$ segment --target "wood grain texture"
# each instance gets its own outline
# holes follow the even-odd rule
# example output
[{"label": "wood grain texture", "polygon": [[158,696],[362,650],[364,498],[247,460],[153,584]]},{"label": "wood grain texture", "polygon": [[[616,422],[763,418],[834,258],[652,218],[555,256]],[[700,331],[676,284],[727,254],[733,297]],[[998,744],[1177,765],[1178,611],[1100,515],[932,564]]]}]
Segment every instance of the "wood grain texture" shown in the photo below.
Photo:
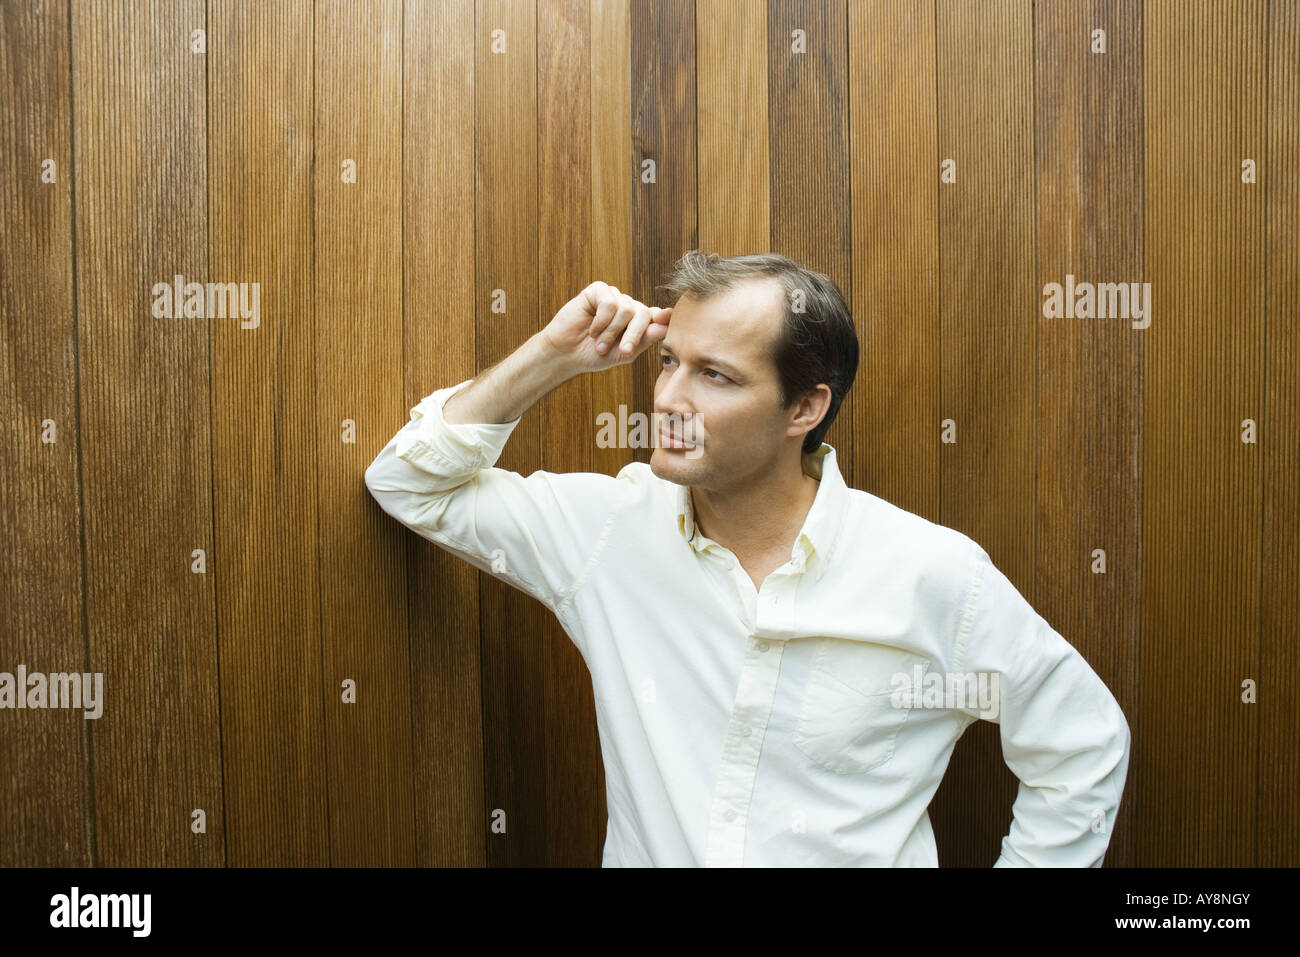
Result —
[{"label": "wood grain texture", "polygon": [[209,5],[209,187],[211,277],[214,282],[259,284],[258,316],[211,320],[214,537],[221,560],[215,569],[222,701],[222,757],[227,807],[227,854],[232,866],[324,866],[329,864],[325,772],[317,534],[317,433],[300,426],[315,419],[312,225],[313,61],[311,8],[295,0],[252,5],[220,0]]},{"label": "wood grain texture", "polygon": [[1141,768],[1130,792],[1139,812],[1138,859],[1173,866],[1250,866],[1255,864],[1260,712],[1241,702],[1242,681],[1260,675],[1262,444],[1242,442],[1243,419],[1259,422],[1264,415],[1265,189],[1242,183],[1242,160],[1266,155],[1266,6],[1232,2],[1214,8],[1150,0],[1145,5],[1145,265],[1154,303],[1146,339],[1143,499],[1143,577],[1140,722],[1134,725],[1133,753]]},{"label": "wood grain texture", "polygon": [[[154,316],[155,284],[208,281],[205,59],[191,50],[191,32],[205,21],[202,2],[71,4],[78,350],[88,670],[104,674],[104,714],[93,726],[97,866],[221,865],[226,859],[221,751],[215,582],[222,555],[214,538],[209,325],[201,316]],[[206,816],[204,833],[190,830],[195,809]]]},{"label": "wood grain texture", "polygon": [[1295,530],[1300,508],[1300,335],[1296,320],[1300,310],[1300,126],[1300,5],[1276,0],[1268,8],[1268,52],[1266,157],[1262,182],[1266,197],[1267,273],[1268,295],[1265,316],[1264,347],[1266,362],[1263,408],[1263,571],[1260,626],[1259,810],[1256,819],[1257,867],[1294,867],[1300,864],[1300,751],[1295,744],[1295,716],[1300,708],[1300,694],[1292,677],[1300,672],[1300,537]]},{"label": "wood grain texture", "polygon": [[[314,172],[316,428],[318,447],[318,541],[330,864],[343,866],[412,865],[415,861],[411,682],[403,536],[375,508],[361,478],[374,453],[394,433],[394,418],[405,402],[404,385],[393,371],[403,369],[401,186],[402,6],[395,0],[362,4],[333,0],[314,6],[316,158]],[[355,681],[356,703],[343,702],[343,684]],[[343,181],[344,162],[355,163],[355,182]],[[346,441],[348,422],[355,423],[356,441]]]},{"label": "wood grain texture", "polygon": [[[403,314],[405,355],[403,399],[390,421],[406,422],[410,409],[431,392],[473,377],[478,371],[475,344],[475,211],[472,203],[475,175],[475,0],[404,4],[403,51]],[[486,860],[486,826],[483,792],[483,730],[479,632],[479,571],[428,541],[399,527],[391,530],[406,546],[410,643],[417,863],[421,866],[482,866]],[[375,505],[376,522],[392,524]],[[388,440],[377,436],[375,452]]]},{"label": "wood grain texture", "polygon": [[[0,5],[0,151],[6,159],[0,173],[0,354],[0,458],[4,463],[0,539],[0,670],[14,675],[20,664],[37,673],[89,673],[83,612],[82,513],[79,467],[77,340],[75,327],[70,39],[67,7],[27,2]],[[0,868],[40,862],[48,866],[85,867],[94,863],[91,739],[94,722],[78,710],[5,712],[0,722]]]},{"label": "wood grain texture", "polygon": [[[1035,601],[1035,338],[1038,297],[1035,287],[1033,127],[1033,50],[1032,5],[1026,1],[989,6],[969,0],[945,0],[936,6],[939,161],[955,161],[956,180],[939,187],[939,367],[940,417],[955,424],[956,442],[940,444],[940,522],[977,540],[1032,606]],[[1016,779],[1003,762],[997,725],[982,721],[973,723],[955,749],[946,777],[935,799],[935,827],[942,865],[990,866],[997,857],[1016,792]],[[979,793],[979,803],[963,797]]]},{"label": "wood grain texture", "polygon": [[[771,249],[829,277],[839,288],[852,312],[853,307],[850,163],[849,159],[848,16],[845,3],[820,0],[767,0],[769,138],[771,182]],[[847,484],[854,485],[858,462],[857,425],[852,404],[845,401],[824,439],[836,449],[838,466]]]},{"label": "wood grain texture", "polygon": [[[660,288],[674,262],[686,251],[698,247],[698,193],[696,61],[696,27],[694,3],[689,0],[633,0],[631,7],[630,38],[631,113],[635,176],[632,197],[632,273],[629,291],[635,298],[650,305],[669,305]],[[647,414],[653,411],[654,384],[660,367],[649,349],[643,361],[634,364],[634,409]],[[634,449],[635,460],[648,463],[652,449]]]},{"label": "wood grain texture", "polygon": [[[631,96],[631,0],[592,0],[590,7],[591,178],[591,281],[601,280],[623,290],[632,290],[633,194],[639,187],[639,154],[633,142]],[[594,415],[605,411],[617,416],[621,404],[634,411],[636,363],[612,368],[599,375],[588,376]],[[595,447],[591,452],[592,469],[612,476],[635,458],[631,449]],[[598,773],[603,780],[603,767]]]},{"label": "wood grain texture", "polygon": [[699,195],[699,244],[704,250],[728,257],[771,251],[770,152],[769,139],[767,19],[764,5],[742,0],[696,0],[698,180],[704,186]]},{"label": "wood grain texture", "polygon": [[[1141,457],[1144,333],[1125,318],[1044,318],[1040,303],[1037,318],[1036,432],[1036,610],[1083,655],[1129,716],[1138,713],[1138,665],[1141,630]],[[1096,283],[1142,283],[1142,6],[1130,0],[1098,0],[1084,5],[1054,0],[1035,5],[1034,33],[1037,289],[1067,280]],[[1105,863],[1122,866],[1135,864],[1135,765],[1130,772],[1118,820],[1106,819],[1111,839]],[[1105,31],[1106,52],[1092,52],[1093,30]]]},{"label": "wood grain texture", "polygon": [[[535,5],[493,0],[477,0],[475,44],[476,148],[475,213],[477,366],[481,370],[501,360],[539,329],[537,9]],[[536,866],[547,858],[545,717],[543,681],[548,611],[539,602],[490,575],[480,575],[480,637],[482,653],[487,861],[494,866]],[[496,466],[528,475],[536,469],[543,455],[538,415],[525,415],[512,434]]]},{"label": "wood grain texture", "polygon": [[849,121],[852,193],[852,302],[860,349],[859,373],[847,400],[863,452],[859,457],[856,486],[935,522],[939,512],[939,445],[935,439],[939,420],[938,156],[936,138],[935,33],[934,4],[872,0],[849,3]]}]

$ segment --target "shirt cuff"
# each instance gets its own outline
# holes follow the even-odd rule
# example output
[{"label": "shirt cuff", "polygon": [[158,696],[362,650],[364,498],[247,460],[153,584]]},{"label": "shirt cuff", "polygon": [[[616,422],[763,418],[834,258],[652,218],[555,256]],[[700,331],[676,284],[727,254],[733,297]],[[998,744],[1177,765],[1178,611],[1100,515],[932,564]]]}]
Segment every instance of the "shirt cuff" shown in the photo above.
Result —
[{"label": "shirt cuff", "polygon": [[439,389],[424,398],[410,410],[410,421],[397,437],[395,451],[397,457],[419,468],[438,474],[477,471],[494,465],[510,435],[521,420],[521,416],[508,423],[447,423],[443,416],[443,407],[449,398],[473,382],[472,378],[448,387]]}]

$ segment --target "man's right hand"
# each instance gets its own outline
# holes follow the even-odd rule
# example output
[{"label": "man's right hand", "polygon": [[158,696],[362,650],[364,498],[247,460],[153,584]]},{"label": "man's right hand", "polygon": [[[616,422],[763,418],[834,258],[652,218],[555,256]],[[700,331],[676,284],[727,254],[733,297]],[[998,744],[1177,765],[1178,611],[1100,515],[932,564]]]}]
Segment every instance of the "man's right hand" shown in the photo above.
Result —
[{"label": "man's right hand", "polygon": [[598,281],[592,283],[561,308],[551,321],[539,334],[542,341],[578,372],[595,372],[631,362],[652,344],[663,341],[673,309],[647,306],[608,284]]}]

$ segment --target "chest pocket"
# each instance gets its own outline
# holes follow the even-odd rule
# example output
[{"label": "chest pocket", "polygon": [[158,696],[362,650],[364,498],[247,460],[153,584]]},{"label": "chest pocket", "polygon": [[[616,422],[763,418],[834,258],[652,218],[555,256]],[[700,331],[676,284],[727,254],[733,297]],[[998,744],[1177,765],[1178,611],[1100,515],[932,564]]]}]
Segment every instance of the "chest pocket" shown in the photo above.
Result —
[{"label": "chest pocket", "polygon": [[796,747],[823,768],[841,774],[863,773],[880,767],[892,758],[897,737],[910,715],[911,707],[895,707],[892,698],[897,685],[892,676],[901,672],[913,683],[917,665],[923,678],[931,660],[897,648],[846,639],[820,638],[810,663],[808,677],[793,738]]}]

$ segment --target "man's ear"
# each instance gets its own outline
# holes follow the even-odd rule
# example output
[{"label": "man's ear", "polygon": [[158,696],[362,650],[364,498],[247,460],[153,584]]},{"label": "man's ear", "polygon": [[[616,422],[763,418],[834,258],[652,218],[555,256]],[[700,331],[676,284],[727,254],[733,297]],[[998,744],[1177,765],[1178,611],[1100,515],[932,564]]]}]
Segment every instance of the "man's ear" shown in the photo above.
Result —
[{"label": "man's ear", "polygon": [[807,392],[800,401],[801,407],[798,413],[799,416],[809,415],[812,420],[809,431],[817,427],[824,418],[829,410],[832,398],[832,394],[829,386],[825,384],[819,384],[816,388]]}]

